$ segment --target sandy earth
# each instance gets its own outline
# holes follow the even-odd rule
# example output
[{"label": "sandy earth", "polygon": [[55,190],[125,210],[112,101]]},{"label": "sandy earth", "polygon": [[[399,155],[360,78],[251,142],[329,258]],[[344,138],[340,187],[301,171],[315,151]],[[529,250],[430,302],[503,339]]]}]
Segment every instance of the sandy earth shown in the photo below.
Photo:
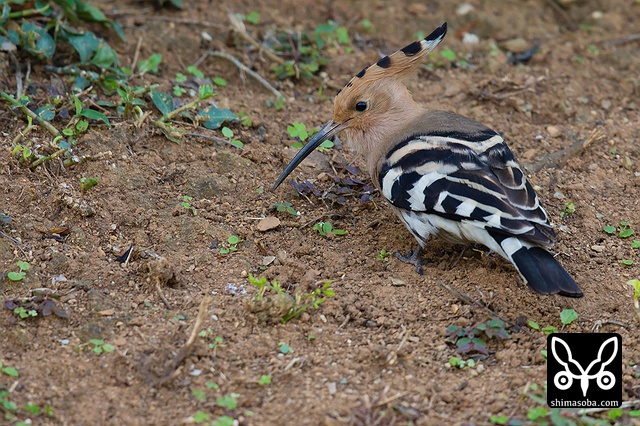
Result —
[{"label": "sandy earth", "polygon": [[[16,261],[28,261],[31,267],[22,283],[1,282],[0,298],[29,297],[29,289],[45,287],[59,295],[69,318],[45,317],[19,321],[7,308],[0,313],[0,361],[19,370],[18,379],[0,374],[0,389],[12,389],[10,398],[21,407],[27,402],[53,406],[53,416],[31,416],[33,424],[106,425],[180,424],[193,422],[195,412],[207,413],[212,421],[226,414],[244,425],[488,424],[493,414],[525,422],[528,409],[540,405],[522,393],[546,381],[544,333],[509,326],[509,339],[488,341],[489,356],[475,356],[476,368],[452,369],[447,362],[457,351],[445,336],[448,325],[468,326],[492,318],[486,310],[463,302],[448,288],[470,296],[511,323],[561,326],[560,311],[574,308],[580,317],[564,331],[581,332],[596,329],[623,335],[623,400],[640,400],[640,334],[628,280],[639,277],[640,251],[631,248],[632,240],[606,235],[602,227],[624,221],[640,229],[640,115],[637,102],[640,91],[638,40],[624,38],[638,32],[640,4],[628,1],[570,1],[561,14],[544,1],[472,1],[473,11],[460,16],[455,2],[230,1],[189,3],[185,10],[156,9],[140,3],[104,2],[101,7],[124,25],[127,43],[102,30],[129,65],[141,37],[140,57],[162,52],[161,71],[150,79],[169,93],[173,77],[211,48],[226,50],[272,82],[289,99],[282,111],[265,105],[273,95],[224,59],[207,58],[199,67],[208,76],[225,77],[229,86],[218,88],[217,105],[248,112],[254,126],[232,125],[245,150],[195,137],[173,144],[148,124],[138,128],[113,116],[114,128],[94,125],[76,149],[83,155],[111,152],[103,158],[66,170],[55,160],[33,172],[9,159],[12,138],[26,125],[5,109],[0,115],[3,159],[0,174],[1,208],[12,220],[1,229],[21,244],[0,237],[0,264],[3,271],[14,271]],[[423,276],[392,256],[379,260],[380,250],[406,252],[415,242],[378,194],[362,204],[352,195],[343,206],[322,195],[331,185],[335,167],[342,163],[362,168],[363,161],[344,149],[317,155],[291,175],[298,183],[309,178],[322,194],[299,197],[287,183],[273,193],[269,187],[294,153],[286,127],[295,121],[317,128],[332,116],[331,95],[364,66],[410,42],[417,31],[429,32],[446,20],[451,30],[439,49],[451,49],[471,65],[454,67],[437,53],[409,85],[418,103],[467,115],[501,132],[528,173],[556,228],[558,258],[586,293],[580,300],[535,295],[522,285],[513,267],[486,251],[432,241],[423,253],[430,259]],[[273,29],[310,30],[332,18],[350,31],[352,52],[328,50],[331,61],[323,70],[329,99],[318,96],[321,79],[279,82],[270,71],[270,60],[230,33],[225,11],[246,12],[259,11],[262,23],[248,29],[259,40]],[[278,322],[282,300],[272,300],[266,312],[250,300],[259,293],[246,277],[249,273],[275,279],[291,294],[308,293],[330,279],[336,296],[285,324]],[[173,376],[162,379],[188,340],[203,299],[211,297],[197,340]],[[539,41],[541,50],[526,64],[508,64],[507,48],[519,49],[518,36],[526,49]],[[319,220],[328,220],[348,234],[326,238],[311,228]],[[0,89],[15,92],[15,77],[5,66],[0,73]],[[101,339],[117,348],[113,353],[95,354],[89,339]],[[67,226],[71,233],[64,239],[43,238],[41,231]],[[265,232],[258,230],[259,218],[277,216],[281,225]],[[79,178],[99,176],[99,185],[81,194]],[[239,236],[236,252],[220,255],[229,235]],[[300,217],[274,210],[274,203],[290,202]],[[50,75],[34,64],[32,81],[48,83]],[[589,138],[588,144],[561,157],[548,156]],[[216,398],[237,394],[237,407],[221,407]],[[476,45],[462,44],[463,32],[472,31],[481,40]],[[133,243],[136,254],[124,264],[115,260]],[[50,137],[40,129],[30,136],[41,144]],[[574,201],[575,213],[560,217],[567,201]],[[180,205],[185,195],[192,197],[190,211]],[[363,30],[360,21],[370,19],[373,31]],[[261,375],[269,375],[272,384],[259,384]],[[625,415],[617,422],[632,425],[634,420]],[[203,41],[200,32],[207,31],[213,41]],[[632,266],[620,264],[621,259],[635,260]],[[293,350],[283,355],[282,342]]]}]

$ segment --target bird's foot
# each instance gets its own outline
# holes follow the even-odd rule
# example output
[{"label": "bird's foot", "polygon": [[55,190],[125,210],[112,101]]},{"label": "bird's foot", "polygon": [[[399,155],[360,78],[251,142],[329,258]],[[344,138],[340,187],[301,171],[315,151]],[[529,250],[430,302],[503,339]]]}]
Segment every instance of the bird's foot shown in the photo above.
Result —
[{"label": "bird's foot", "polygon": [[429,260],[420,258],[419,254],[420,250],[420,245],[414,250],[410,249],[406,256],[399,252],[395,252],[394,255],[400,260],[406,263],[409,263],[415,266],[416,270],[418,274],[423,275],[422,265],[427,264]]}]

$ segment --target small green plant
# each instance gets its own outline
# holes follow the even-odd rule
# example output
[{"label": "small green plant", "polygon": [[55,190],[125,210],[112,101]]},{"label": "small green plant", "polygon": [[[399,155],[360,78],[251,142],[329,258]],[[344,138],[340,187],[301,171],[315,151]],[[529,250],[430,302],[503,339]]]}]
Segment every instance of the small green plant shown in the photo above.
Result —
[{"label": "small green plant", "polygon": [[207,395],[205,391],[204,390],[196,389],[192,389],[191,393],[197,400],[201,402],[205,402],[207,399]]},{"label": "small green plant", "polygon": [[486,355],[488,355],[488,351],[486,347],[486,342],[483,337],[489,339],[493,338],[506,339],[510,337],[503,321],[497,318],[493,318],[485,322],[478,322],[473,325],[462,328],[456,325],[448,325],[446,334],[447,340],[455,344],[458,352],[466,354],[476,352]]},{"label": "small green plant", "polygon": [[258,384],[263,385],[268,385],[272,383],[271,377],[268,375],[261,375],[261,376],[258,381]]},{"label": "small green plant", "polygon": [[463,360],[461,358],[457,357],[450,357],[448,362],[452,367],[456,367],[462,369],[466,367],[472,368],[475,367],[476,363],[473,359]]},{"label": "small green plant", "polygon": [[281,203],[275,203],[274,206],[278,212],[286,212],[294,216],[298,216],[298,212],[293,208],[291,203],[289,202],[283,202]]},{"label": "small green plant", "polygon": [[182,207],[183,207],[188,210],[193,209],[191,202],[193,199],[193,197],[186,195],[182,196],[183,200],[181,203]]},{"label": "small green plant", "polygon": [[509,420],[509,417],[505,415],[491,415],[490,417],[490,421],[492,424],[501,425],[506,425]]},{"label": "small green plant", "polygon": [[240,395],[235,393],[231,393],[217,398],[216,401],[217,405],[223,408],[230,410],[236,410],[237,406],[238,399]]},{"label": "small green plant", "polygon": [[250,284],[257,286],[259,290],[258,294],[251,300],[253,304],[258,305],[268,297],[267,292],[271,293],[275,295],[277,299],[292,302],[290,303],[283,303],[283,309],[280,321],[285,323],[299,316],[309,308],[318,309],[329,297],[333,297],[335,293],[331,286],[331,281],[327,281],[321,286],[306,294],[296,292],[294,297],[290,296],[275,279],[271,283],[264,277],[257,278],[250,274],[249,275]]},{"label": "small green plant", "polygon": [[560,314],[561,321],[563,325],[562,330],[565,326],[569,325],[573,322],[578,318],[578,315],[576,311],[572,309],[564,309]]},{"label": "small green plant", "polygon": [[287,131],[290,137],[300,139],[298,140],[302,142],[306,141],[309,136],[306,127],[303,123],[295,122],[287,127]]},{"label": "small green plant", "polygon": [[284,355],[294,352],[292,348],[286,343],[284,342],[280,342],[279,345],[279,351]]},{"label": "small green plant", "polygon": [[13,271],[7,273],[7,278],[11,281],[18,282],[16,281],[21,281],[26,276],[26,272],[29,270],[30,266],[28,262],[22,261],[20,261],[16,263],[16,265],[19,269],[18,273]]},{"label": "small green plant", "polygon": [[148,59],[142,60],[138,63],[138,71],[140,75],[142,75],[148,72],[154,73],[158,73],[160,64],[162,60],[162,55],[158,53],[154,53]]},{"label": "small green plant", "polygon": [[99,183],[99,178],[91,178],[81,177],[80,180],[80,186],[81,192],[85,192],[87,191]]},{"label": "small green plant", "polygon": [[268,107],[272,107],[279,111],[283,109],[285,104],[286,104],[286,101],[284,97],[279,97],[275,99],[271,98],[265,102]]},{"label": "small green plant", "polygon": [[17,369],[13,367],[6,366],[6,368],[3,364],[1,360],[0,362],[0,372],[1,372],[11,377],[18,377],[19,373]]},{"label": "small green plant", "polygon": [[243,110],[239,110],[238,113],[238,118],[243,126],[249,128],[253,126],[253,123],[247,112]]},{"label": "small green plant", "polygon": [[244,146],[243,142],[237,139],[235,139],[235,135],[233,131],[229,128],[225,126],[226,127],[222,127],[221,131],[223,135],[227,140],[228,143],[238,148],[242,149]]},{"label": "small green plant", "polygon": [[576,209],[575,203],[573,201],[569,201],[565,203],[564,208],[560,215],[563,218],[574,213],[575,213]]},{"label": "small green plant", "polygon": [[319,222],[314,225],[312,229],[318,231],[321,236],[336,235],[340,236],[347,234],[347,231],[339,229],[333,228],[333,225],[328,221],[326,222]]},{"label": "small green plant", "polygon": [[376,256],[377,259],[381,261],[386,261],[390,255],[390,253],[384,249],[382,249]]},{"label": "small green plant", "polygon": [[108,353],[115,351],[115,346],[105,343],[104,340],[100,339],[93,339],[89,340],[89,342],[93,347],[93,352],[97,354]]},{"label": "small green plant", "polygon": [[215,86],[226,87],[228,83],[227,82],[224,78],[220,77],[214,77],[212,80],[213,84],[217,85]]},{"label": "small green plant", "polygon": [[224,255],[236,252],[237,250],[237,244],[239,243],[239,239],[236,235],[231,235],[227,240],[228,246],[219,248],[219,253],[223,255]]},{"label": "small green plant", "polygon": [[21,306],[19,307],[14,308],[14,314],[16,315],[21,319],[25,319],[31,317],[36,317],[38,312],[32,309],[27,309]]},{"label": "small green plant", "polygon": [[618,236],[620,238],[627,238],[631,236],[635,233],[634,229],[630,227],[629,223],[626,221],[620,221],[619,224],[619,228],[609,225],[603,228],[604,232],[608,233],[608,234],[612,235],[619,231]]}]

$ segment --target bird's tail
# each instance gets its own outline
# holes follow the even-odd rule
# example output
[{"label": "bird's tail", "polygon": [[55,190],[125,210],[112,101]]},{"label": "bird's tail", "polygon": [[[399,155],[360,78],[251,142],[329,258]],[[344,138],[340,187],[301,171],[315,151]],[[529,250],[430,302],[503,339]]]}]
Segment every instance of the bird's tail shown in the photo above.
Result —
[{"label": "bird's tail", "polygon": [[535,246],[531,246],[525,243],[510,255],[510,259],[526,282],[531,289],[538,293],[545,294],[558,294],[562,296],[576,298],[583,297],[583,293],[574,280],[553,256],[553,255],[541,247]]}]

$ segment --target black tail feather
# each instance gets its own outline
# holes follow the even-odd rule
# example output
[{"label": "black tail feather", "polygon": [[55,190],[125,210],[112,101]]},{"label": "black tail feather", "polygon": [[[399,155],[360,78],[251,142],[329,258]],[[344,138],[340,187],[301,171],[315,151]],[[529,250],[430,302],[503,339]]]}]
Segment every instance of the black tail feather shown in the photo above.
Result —
[{"label": "black tail feather", "polygon": [[573,279],[554,257],[544,249],[539,247],[522,247],[512,255],[513,262],[532,290],[542,294],[558,294],[567,297],[580,298],[584,295]]}]

